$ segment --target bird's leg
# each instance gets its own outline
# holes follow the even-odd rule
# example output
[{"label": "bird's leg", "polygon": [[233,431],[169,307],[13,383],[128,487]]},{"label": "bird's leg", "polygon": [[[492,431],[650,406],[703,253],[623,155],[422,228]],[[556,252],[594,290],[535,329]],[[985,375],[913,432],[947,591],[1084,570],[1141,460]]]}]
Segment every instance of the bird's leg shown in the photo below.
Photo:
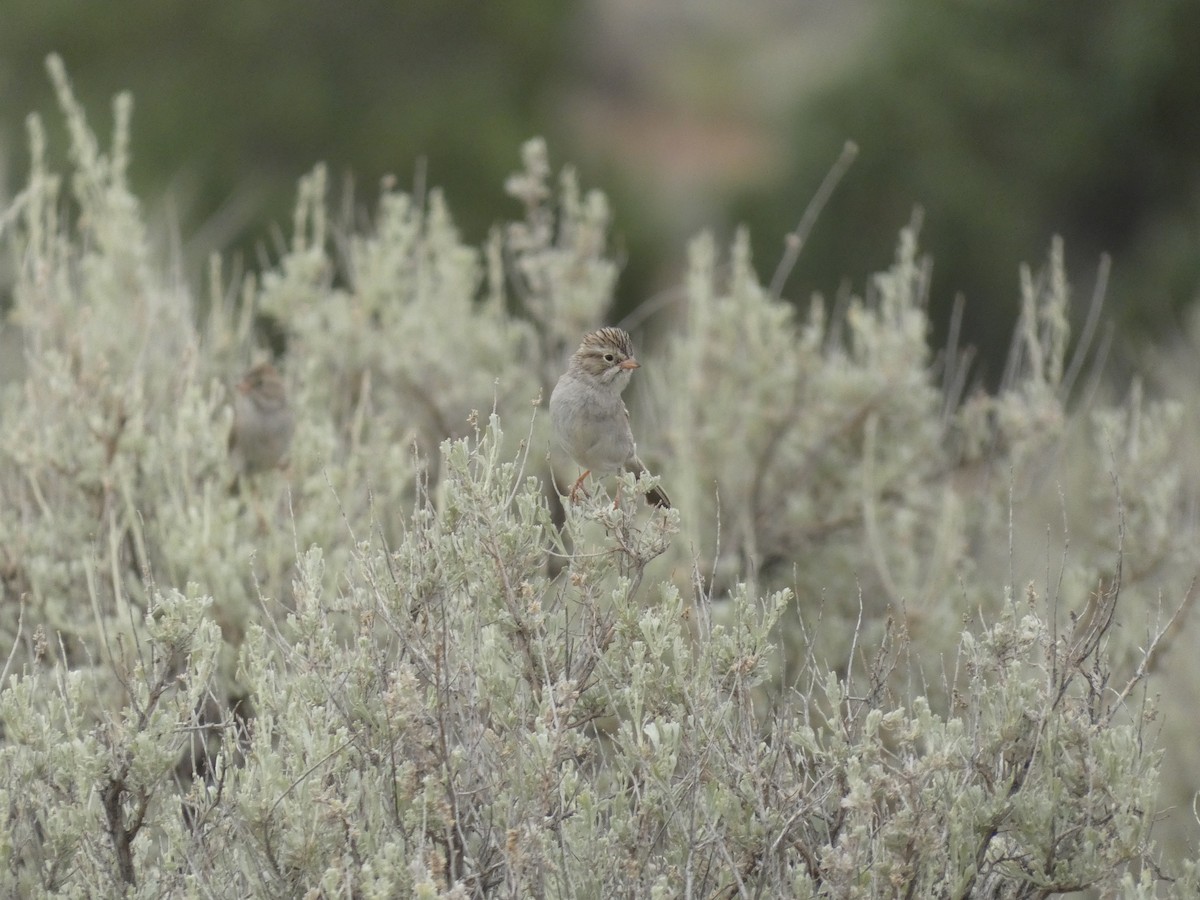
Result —
[{"label": "bird's leg", "polygon": [[588,496],[586,491],[583,487],[583,482],[590,473],[590,468],[581,474],[572,487],[569,494],[569,501],[573,503],[576,502],[576,495],[582,490],[585,497]]}]

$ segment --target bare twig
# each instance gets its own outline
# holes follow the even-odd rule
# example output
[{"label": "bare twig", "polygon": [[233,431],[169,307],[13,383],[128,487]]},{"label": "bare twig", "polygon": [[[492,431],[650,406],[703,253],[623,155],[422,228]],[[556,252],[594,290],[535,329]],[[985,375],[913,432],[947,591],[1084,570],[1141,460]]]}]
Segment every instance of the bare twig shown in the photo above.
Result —
[{"label": "bare twig", "polygon": [[770,295],[778,300],[781,296],[783,287],[791,273],[816,222],[835,189],[858,154],[858,146],[852,141],[846,141],[838,158],[828,172],[806,209],[796,229],[785,237],[785,246],[784,253],[774,274],[769,289]]}]

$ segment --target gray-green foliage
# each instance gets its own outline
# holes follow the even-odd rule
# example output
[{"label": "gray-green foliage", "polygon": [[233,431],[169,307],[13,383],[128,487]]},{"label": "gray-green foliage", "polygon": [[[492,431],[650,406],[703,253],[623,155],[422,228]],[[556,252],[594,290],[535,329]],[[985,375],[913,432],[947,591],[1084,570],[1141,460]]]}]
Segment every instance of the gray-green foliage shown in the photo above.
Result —
[{"label": "gray-green foliage", "polygon": [[[33,118],[31,183],[2,216],[12,303],[4,329],[23,346],[22,363],[0,398],[0,623],[11,647],[0,704],[0,877],[6,894],[170,896],[1039,896],[1087,887],[1148,896],[1193,884],[1188,865],[1153,866],[1159,766],[1145,675],[1163,660],[1159,596],[1178,602],[1189,580],[1186,478],[1173,458],[1180,407],[1142,401],[1066,414],[1066,291],[1057,247],[1043,279],[1024,278],[1025,314],[1010,377],[999,395],[961,397],[961,364],[933,365],[922,298],[925,273],[911,228],[869,296],[802,316],[759,283],[743,236],[724,265],[711,239],[695,242],[683,305],[658,347],[644,343],[631,406],[643,456],[677,502],[669,513],[641,509],[632,476],[565,508],[553,493],[545,417],[536,411],[582,331],[603,321],[617,272],[605,249],[608,206],[566,172],[555,182],[542,144],[531,142],[508,190],[526,209],[479,250],[461,244],[441,196],[415,198],[386,187],[369,228],[337,228],[328,220],[320,168],[302,182],[291,244],[275,266],[230,289],[214,261],[209,311],[199,326],[186,288],[161,271],[125,180],[127,100],[110,151],[101,153],[57,73],[75,150],[69,200],[44,164],[40,124]],[[279,322],[298,427],[289,465],[230,493],[228,385],[257,353],[255,313]]]}]

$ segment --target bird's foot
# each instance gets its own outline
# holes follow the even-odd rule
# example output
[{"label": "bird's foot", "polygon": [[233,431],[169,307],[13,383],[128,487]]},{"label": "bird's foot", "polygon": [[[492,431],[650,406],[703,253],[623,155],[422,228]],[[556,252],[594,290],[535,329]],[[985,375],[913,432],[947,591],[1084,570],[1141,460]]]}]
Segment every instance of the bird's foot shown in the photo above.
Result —
[{"label": "bird's foot", "polygon": [[576,481],[573,485],[568,496],[569,502],[573,503],[577,502],[577,495],[581,493],[586,499],[589,495],[582,483],[590,473],[590,470],[585,470]]}]

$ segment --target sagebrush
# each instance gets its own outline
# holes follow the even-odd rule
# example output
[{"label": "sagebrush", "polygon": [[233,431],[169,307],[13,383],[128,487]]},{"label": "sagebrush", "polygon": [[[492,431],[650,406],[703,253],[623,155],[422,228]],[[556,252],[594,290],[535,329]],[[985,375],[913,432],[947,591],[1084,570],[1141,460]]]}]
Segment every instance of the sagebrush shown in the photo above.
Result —
[{"label": "sagebrush", "polygon": [[[844,303],[795,305],[762,286],[745,234],[726,252],[698,237],[684,283],[637,337],[643,367],[628,396],[642,455],[676,502],[668,513],[615,502],[615,480],[576,505],[559,497],[575,472],[551,450],[542,403],[583,331],[606,322],[620,271],[608,249],[609,207],[531,140],[507,190],[524,208],[479,249],[462,244],[443,196],[383,187],[367,227],[331,220],[323,168],[302,180],[290,243],[264,271],[238,277],[218,258],[199,297],[175,275],[127,186],[129,99],[117,99],[113,145],[101,151],[58,63],[51,63],[73,143],[68,177],[48,171],[41,120],[29,119],[33,170],[0,219],[6,248],[0,446],[0,628],[11,644],[0,701],[0,860],[5,894],[17,896],[965,896],[1026,897],[1090,889],[1108,897],[1194,893],[1191,804],[1200,756],[1172,730],[1190,728],[1185,689],[1196,662],[1170,650],[1190,631],[1196,485],[1181,446],[1197,432],[1180,402],[1147,399],[1140,381],[1117,403],[1071,347],[1061,243],[1053,246],[1044,272],[1019,279],[1023,308],[1005,385],[993,394],[972,387],[968,353],[930,349],[924,302],[930,278],[914,226],[902,232],[893,266]],[[298,417],[289,466],[231,492],[229,386],[251,362],[272,355],[284,369]]]}]

